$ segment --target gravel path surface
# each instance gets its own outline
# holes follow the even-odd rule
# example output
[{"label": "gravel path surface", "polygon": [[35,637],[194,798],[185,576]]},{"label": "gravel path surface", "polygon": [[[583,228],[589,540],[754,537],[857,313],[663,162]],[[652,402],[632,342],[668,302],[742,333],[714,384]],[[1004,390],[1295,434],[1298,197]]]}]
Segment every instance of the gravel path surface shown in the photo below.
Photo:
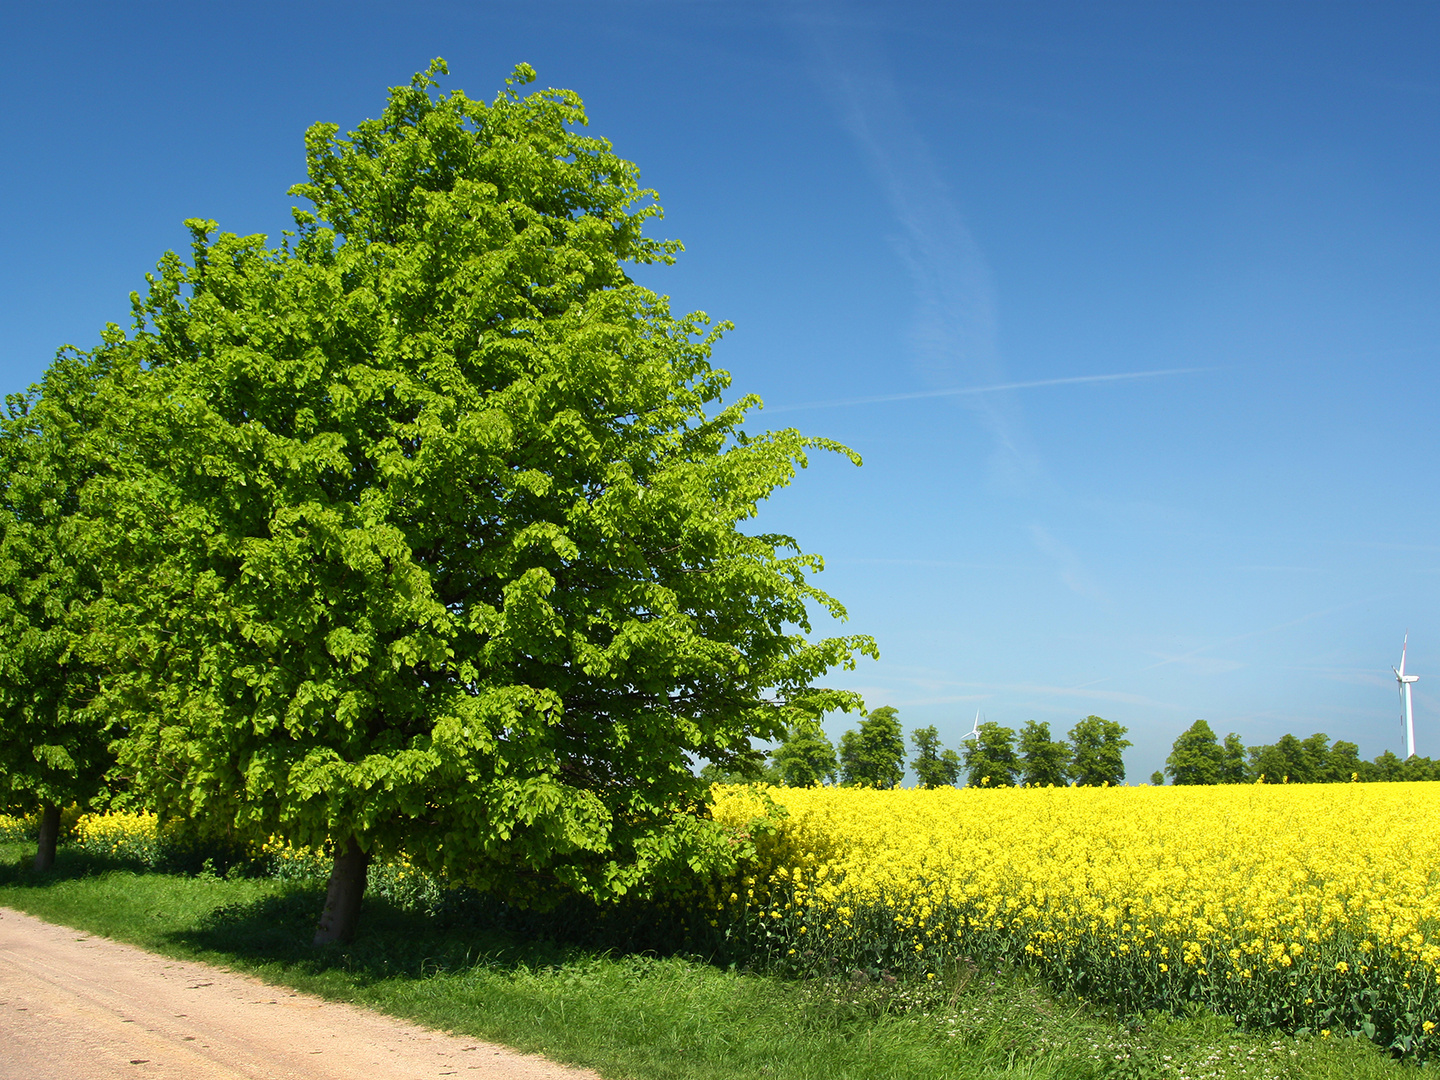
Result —
[{"label": "gravel path surface", "polygon": [[203,964],[173,960],[0,907],[0,1080],[425,1080],[447,1076],[493,1080],[599,1080],[598,1075],[490,1043],[456,1037],[358,1008],[271,986],[253,978]]}]

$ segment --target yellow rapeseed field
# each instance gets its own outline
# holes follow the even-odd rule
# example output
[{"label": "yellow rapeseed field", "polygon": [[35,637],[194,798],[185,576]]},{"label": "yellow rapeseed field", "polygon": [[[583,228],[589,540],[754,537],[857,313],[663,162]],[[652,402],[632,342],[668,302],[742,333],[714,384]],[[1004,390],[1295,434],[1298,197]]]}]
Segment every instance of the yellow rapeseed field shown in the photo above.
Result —
[{"label": "yellow rapeseed field", "polygon": [[[779,966],[801,973],[863,971],[947,978],[966,966],[1025,963],[1060,987],[1128,1010],[1212,1008],[1252,1027],[1364,1035],[1404,1055],[1425,1059],[1440,1051],[1440,783],[1187,787],[891,790],[715,787],[712,816],[755,847],[734,878],[699,878],[667,899],[690,931],[729,941],[732,957],[766,955]],[[174,861],[155,816],[138,812],[81,816],[70,842],[94,856],[155,866]],[[398,860],[372,869],[371,890],[399,902],[434,906],[446,886]],[[324,880],[326,857],[272,840],[253,852],[264,873]]]},{"label": "yellow rapeseed field", "polygon": [[1259,1022],[1327,1030],[1331,1023],[1381,1037],[1392,1026],[1403,1050],[1433,1037],[1440,977],[1440,783],[908,790],[716,788],[715,817],[742,829],[762,815],[767,797],[783,811],[772,831],[756,831],[760,859],[753,872],[714,898],[718,909],[787,931],[766,933],[791,956],[803,956],[805,936],[824,932],[831,952],[859,955],[879,935],[892,939],[888,956],[953,957],[976,953],[1035,964],[1076,989],[1148,1008],[1202,999]]}]

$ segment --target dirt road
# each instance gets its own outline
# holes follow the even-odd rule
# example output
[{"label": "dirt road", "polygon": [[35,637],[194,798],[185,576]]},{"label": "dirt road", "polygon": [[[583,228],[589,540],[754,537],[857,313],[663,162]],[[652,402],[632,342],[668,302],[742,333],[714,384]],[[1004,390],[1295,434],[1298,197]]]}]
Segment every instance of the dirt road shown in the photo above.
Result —
[{"label": "dirt road", "polygon": [[206,965],[175,961],[0,907],[0,1080],[425,1080],[447,1076],[485,1080],[598,1080],[597,1074],[560,1065],[493,1044],[455,1037],[343,1004],[328,1002]]}]

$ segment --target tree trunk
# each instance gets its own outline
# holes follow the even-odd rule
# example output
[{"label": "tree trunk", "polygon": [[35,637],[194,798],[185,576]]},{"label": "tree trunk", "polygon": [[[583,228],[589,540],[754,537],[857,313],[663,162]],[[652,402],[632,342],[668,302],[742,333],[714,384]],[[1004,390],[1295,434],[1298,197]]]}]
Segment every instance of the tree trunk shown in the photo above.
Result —
[{"label": "tree trunk", "polygon": [[37,851],[33,864],[35,872],[46,872],[52,869],[55,862],[60,824],[60,807],[53,803],[47,802],[42,805]]},{"label": "tree trunk", "polygon": [[366,887],[370,855],[361,849],[357,838],[352,836],[343,846],[337,846],[325,904],[312,944],[318,946],[334,942],[349,943],[354,939],[363,894]]}]

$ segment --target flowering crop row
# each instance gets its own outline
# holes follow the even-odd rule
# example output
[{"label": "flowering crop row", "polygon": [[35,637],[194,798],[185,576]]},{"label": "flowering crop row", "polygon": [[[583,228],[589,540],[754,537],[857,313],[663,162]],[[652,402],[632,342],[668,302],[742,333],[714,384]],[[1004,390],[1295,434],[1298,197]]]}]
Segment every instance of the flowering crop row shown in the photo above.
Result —
[{"label": "flowering crop row", "polygon": [[754,833],[759,860],[743,879],[716,887],[717,925],[735,926],[783,962],[907,962],[932,972],[960,958],[1030,963],[1065,988],[1130,1009],[1175,1008],[1201,1002],[1255,1026],[1362,1033],[1400,1052],[1425,1058],[1440,1047],[1440,784],[908,790],[716,788],[715,818]]},{"label": "flowering crop row", "polygon": [[[79,815],[68,834],[67,845],[90,856],[122,865],[152,870],[213,869],[212,853],[222,855],[220,862],[244,873],[258,873],[281,879],[324,881],[330,871],[331,858],[328,852],[296,847],[274,837],[259,846],[246,845],[229,851],[160,822],[153,813],[116,811],[107,813]],[[369,874],[368,894],[411,907],[434,908],[445,894],[445,883],[414,867],[404,857],[372,865]]]},{"label": "flowering crop row", "polygon": [[[760,951],[780,966],[802,972],[857,967],[937,976],[956,963],[1026,963],[1040,970],[1060,987],[1131,1010],[1206,1005],[1253,1027],[1363,1034],[1409,1057],[1433,1057],[1440,1043],[1440,783],[1172,788],[892,790],[715,788],[713,816],[755,846],[741,876],[672,892],[657,911],[707,951],[706,937],[736,959]],[[132,865],[165,866],[176,841],[148,813],[80,816],[69,842],[90,855]],[[446,885],[399,859],[372,868],[371,893],[425,911],[445,906]],[[322,880],[329,864],[323,853],[272,842],[250,856],[248,872]]]}]

